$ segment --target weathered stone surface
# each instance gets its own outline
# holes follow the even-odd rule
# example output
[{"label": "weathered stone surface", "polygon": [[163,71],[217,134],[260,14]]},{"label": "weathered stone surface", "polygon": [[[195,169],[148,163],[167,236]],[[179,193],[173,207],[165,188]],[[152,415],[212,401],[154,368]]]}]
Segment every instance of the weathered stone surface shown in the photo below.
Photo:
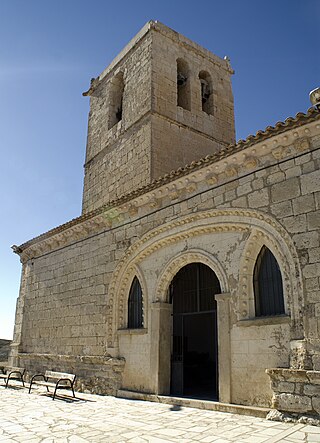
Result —
[{"label": "weathered stone surface", "polygon": [[[307,371],[307,377],[310,382],[311,383],[315,385],[320,385],[320,371]],[[320,387],[319,388],[320,390]]]},{"label": "weathered stone surface", "polygon": [[309,397],[298,395],[284,393],[275,395],[273,402],[273,407],[281,411],[287,411],[292,412],[305,413],[312,412],[313,409],[311,400]]},{"label": "weathered stone surface", "polygon": [[318,170],[313,172],[306,175],[301,176],[301,191],[303,195],[316,192],[316,191],[320,191],[320,171]]},{"label": "weathered stone surface", "polygon": [[260,189],[262,190],[255,191],[248,195],[248,201],[249,207],[256,208],[258,208],[267,205],[269,202],[269,198],[268,189]]},{"label": "weathered stone surface", "polygon": [[311,195],[304,195],[295,199],[294,198],[292,202],[293,206],[293,211],[295,215],[309,213],[307,212],[314,211],[315,207],[314,194],[309,194]]},{"label": "weathered stone surface", "polygon": [[318,391],[316,395],[312,397],[312,406],[315,412],[320,415],[320,391],[318,387]]},{"label": "weathered stone surface", "polygon": [[320,228],[320,210],[313,212],[307,214],[308,229],[311,230],[319,230]]},{"label": "weathered stone surface", "polygon": [[300,186],[299,179],[297,178],[291,178],[284,182],[276,184],[271,187],[271,194],[272,202],[276,203],[298,197],[300,194]]}]

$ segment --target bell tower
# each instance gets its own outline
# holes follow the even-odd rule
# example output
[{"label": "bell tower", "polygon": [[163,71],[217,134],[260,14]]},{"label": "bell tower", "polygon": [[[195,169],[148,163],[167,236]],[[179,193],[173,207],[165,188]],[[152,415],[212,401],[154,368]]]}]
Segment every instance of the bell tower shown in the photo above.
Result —
[{"label": "bell tower", "polygon": [[90,102],[83,199],[83,213],[89,212],[108,202],[150,183],[164,174],[217,151],[235,141],[233,96],[231,86],[231,76],[233,72],[228,61],[220,58],[185,37],[156,21],[149,21],[103,72],[100,76],[91,81],[90,89],[82,95],[90,96]]}]

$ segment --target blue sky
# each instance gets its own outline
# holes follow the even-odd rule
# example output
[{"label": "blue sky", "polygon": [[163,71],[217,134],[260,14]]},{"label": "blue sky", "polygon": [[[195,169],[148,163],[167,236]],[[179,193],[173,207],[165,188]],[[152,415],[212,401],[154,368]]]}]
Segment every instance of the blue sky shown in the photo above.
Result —
[{"label": "blue sky", "polygon": [[205,0],[201,2],[168,0],[157,1],[61,0],[0,0],[0,144],[2,164],[0,182],[2,210],[0,220],[0,338],[11,338],[13,329],[15,305],[19,289],[21,265],[18,258],[10,249],[11,244],[20,244],[80,214],[89,99],[80,94],[88,88],[91,77],[96,77],[149,19],[156,19],[183,34],[222,57],[228,55],[235,70],[233,85],[235,104],[237,140],[301,111],[305,112],[310,105],[308,95],[310,90],[320,85],[319,32],[320,2],[315,0]]}]

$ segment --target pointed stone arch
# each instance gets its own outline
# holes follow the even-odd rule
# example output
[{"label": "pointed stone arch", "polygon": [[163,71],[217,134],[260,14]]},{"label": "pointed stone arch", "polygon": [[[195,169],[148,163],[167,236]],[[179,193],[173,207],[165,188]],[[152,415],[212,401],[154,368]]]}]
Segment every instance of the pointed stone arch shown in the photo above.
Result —
[{"label": "pointed stone arch", "polygon": [[283,284],[283,288],[285,308],[285,312],[290,315],[298,334],[302,326],[302,322],[301,309],[304,303],[302,289],[302,280],[300,266],[296,250],[290,237],[286,238],[279,238],[278,233],[273,229],[266,230],[254,228],[251,233],[249,238],[246,243],[242,256],[240,264],[239,280],[238,313],[238,320],[245,320],[255,318],[253,278],[254,267],[258,256],[263,246],[266,246],[272,253],[276,259],[280,268]]},{"label": "pointed stone arch", "polygon": [[122,281],[122,283],[118,293],[119,299],[119,308],[121,311],[121,316],[118,317],[118,324],[116,325],[117,329],[127,329],[128,307],[128,298],[131,286],[134,279],[136,276],[139,281],[142,291],[144,319],[144,328],[147,328],[148,320],[148,306],[147,287],[145,279],[143,274],[138,264],[134,263],[127,270],[127,272]]}]

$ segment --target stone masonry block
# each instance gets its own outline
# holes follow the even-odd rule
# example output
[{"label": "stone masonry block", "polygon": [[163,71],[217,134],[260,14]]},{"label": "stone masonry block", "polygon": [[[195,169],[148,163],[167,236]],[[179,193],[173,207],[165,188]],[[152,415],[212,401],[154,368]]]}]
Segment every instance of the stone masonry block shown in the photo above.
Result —
[{"label": "stone masonry block", "polygon": [[300,214],[302,215],[298,215],[284,218],[283,221],[282,221],[286,228],[290,233],[297,233],[306,231],[306,215],[304,214]]},{"label": "stone masonry block", "polygon": [[288,217],[292,215],[293,215],[292,205],[290,201],[279,202],[281,203],[272,204],[270,207],[271,212],[278,217]]},{"label": "stone masonry block", "polygon": [[285,175],[282,171],[271,174],[268,176],[266,181],[268,185],[277,183],[282,182],[285,180]]},{"label": "stone masonry block", "polygon": [[272,202],[276,203],[290,199],[300,196],[300,188],[299,179],[297,178],[292,178],[284,182],[276,184],[271,187],[271,194]]},{"label": "stone masonry block", "polygon": [[317,396],[312,397],[312,406],[315,412],[316,411],[320,416],[320,399],[319,392],[318,390]]},{"label": "stone masonry block", "polygon": [[311,159],[311,154],[309,153],[307,153],[301,156],[296,158],[295,160],[295,164],[297,165],[301,165],[306,163],[310,161]]},{"label": "stone masonry block", "polygon": [[303,270],[303,273],[306,278],[311,277],[320,277],[320,263],[315,263],[307,265],[306,265]]},{"label": "stone masonry block", "polygon": [[257,208],[262,207],[268,205],[269,201],[269,198],[268,189],[266,188],[260,190],[252,192],[253,193],[248,195],[248,203],[250,208]]},{"label": "stone masonry block", "polygon": [[298,234],[293,235],[293,240],[297,248],[300,249],[310,248],[319,246],[319,233],[315,231],[310,232]]},{"label": "stone masonry block", "polygon": [[310,230],[319,230],[320,228],[320,210],[307,214],[308,228]]},{"label": "stone masonry block", "polygon": [[299,177],[301,174],[301,167],[299,166],[294,166],[294,167],[287,169],[285,172],[286,179],[289,179],[293,177]]},{"label": "stone masonry block", "polygon": [[318,385],[318,386],[320,390],[320,371],[307,371],[307,376],[309,381],[313,384]]},{"label": "stone masonry block", "polygon": [[308,253],[309,255],[309,263],[313,263],[320,262],[320,248],[318,247],[314,248],[309,249]]},{"label": "stone masonry block", "polygon": [[320,170],[318,170],[306,175],[301,176],[301,191],[302,195],[309,194],[318,191],[320,191]]},{"label": "stone masonry block", "polygon": [[295,215],[301,214],[313,211],[315,210],[315,203],[313,194],[309,194],[311,195],[305,195],[297,198],[292,201],[293,207],[293,211]]},{"label": "stone masonry block", "polygon": [[281,411],[305,413],[311,412],[313,408],[312,407],[311,398],[304,396],[287,393],[276,394],[273,401],[273,407]]},{"label": "stone masonry block", "polygon": [[260,179],[256,179],[252,181],[252,187],[255,191],[256,190],[260,189],[264,187],[264,182],[262,178],[258,178]]},{"label": "stone masonry block", "polygon": [[252,191],[252,187],[250,182],[248,182],[240,186],[238,186],[237,191],[237,196],[241,196],[245,194],[247,194]]}]

